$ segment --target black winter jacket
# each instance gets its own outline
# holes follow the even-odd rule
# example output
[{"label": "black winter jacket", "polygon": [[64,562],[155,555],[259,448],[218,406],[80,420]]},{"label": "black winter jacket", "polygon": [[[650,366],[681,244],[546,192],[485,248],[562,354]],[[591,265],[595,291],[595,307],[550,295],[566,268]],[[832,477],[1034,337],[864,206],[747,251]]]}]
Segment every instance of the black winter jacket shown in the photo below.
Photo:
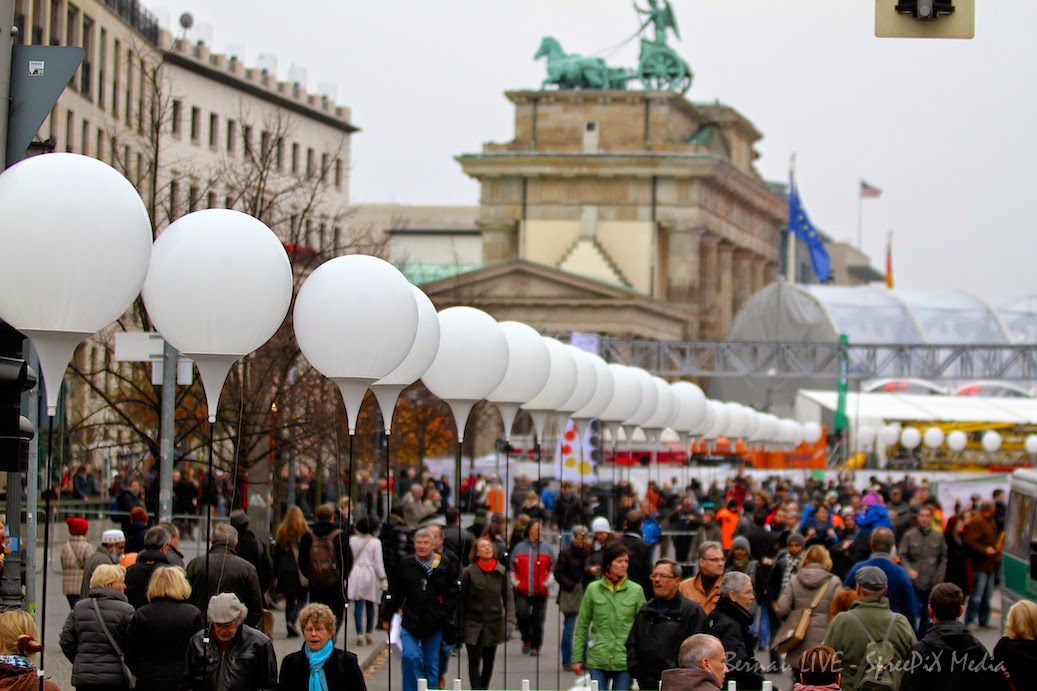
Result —
[{"label": "black winter jacket", "polygon": [[169,565],[169,560],[165,554],[157,550],[144,550],[138,554],[137,561],[127,569],[125,576],[125,594],[130,604],[137,609],[147,604],[147,590],[151,576],[158,568]]},{"label": "black winter jacket", "polygon": [[[311,567],[311,549],[315,538],[324,538],[340,528],[329,522],[319,522],[313,525],[312,531],[302,536],[300,540],[298,561],[301,572],[310,579],[309,593],[311,602],[323,603],[331,607],[332,611],[337,613],[342,611],[345,598],[342,584],[324,587],[314,586]],[[344,530],[333,539],[333,549],[342,581],[347,578],[353,564],[353,557],[351,548],[348,542],[349,535]]]},{"label": "black winter jacket", "polygon": [[249,610],[244,623],[253,626],[259,623],[262,613],[262,599],[257,571],[254,566],[237,555],[235,550],[224,543],[218,543],[213,546],[209,552],[210,559],[208,585],[206,581],[206,556],[202,555],[192,559],[187,568],[187,576],[192,588],[191,602],[201,611],[206,611],[209,597],[216,594],[226,592],[234,593]]},{"label": "black winter jacket", "polygon": [[1025,639],[1010,639],[1006,637],[1002,637],[995,646],[993,656],[995,661],[1003,666],[1015,687],[1018,691],[1037,688],[1037,641]]},{"label": "black winter jacket", "polygon": [[191,637],[204,628],[204,619],[199,609],[190,603],[166,598],[160,598],[139,608],[130,626],[130,650],[127,662],[138,677],[137,687],[149,691],[175,691],[185,672],[186,653]]},{"label": "black winter jacket", "polygon": [[724,681],[735,680],[739,689],[760,689],[764,680],[759,664],[755,657],[755,642],[749,628],[753,621],[753,615],[727,597],[721,597],[716,607],[708,617],[707,628],[705,632],[717,637],[723,645],[727,655],[727,664],[729,671]]},{"label": "black winter jacket", "polygon": [[900,691],[963,691],[967,689],[982,689],[986,691],[998,691],[1005,687],[1003,675],[995,671],[993,661],[984,645],[967,630],[961,621],[937,622],[912,648],[900,687]]},{"label": "black winter jacket", "polygon": [[72,686],[97,686],[116,690],[127,688],[119,656],[112,647],[97,617],[93,602],[97,601],[103,619],[112,637],[125,654],[129,644],[129,629],[135,611],[122,592],[111,588],[92,588],[87,599],[78,601],[66,621],[60,637],[60,646],[67,659],[72,662]]},{"label": "black winter jacket", "polygon": [[451,569],[452,561],[444,559],[428,576],[425,570],[413,555],[402,560],[397,568],[397,576],[390,590],[393,607],[402,611],[402,627],[418,638],[424,638],[444,628],[450,621],[456,602],[456,567]]},{"label": "black winter jacket", "polygon": [[[366,691],[366,685],[355,654],[335,648],[331,656],[325,663],[323,669],[325,673],[328,689],[347,689],[351,691]],[[278,686],[281,691],[308,691],[310,670],[304,649],[287,655],[282,662]]]},{"label": "black winter jacket", "polygon": [[628,672],[637,679],[640,689],[658,689],[663,669],[676,668],[679,648],[685,639],[692,635],[706,631],[707,617],[701,607],[678,593],[669,600],[650,599],[638,612],[626,642]]},{"label": "black winter jacket", "polygon": [[643,540],[639,534],[625,533],[620,538],[620,542],[629,550],[629,559],[628,578],[640,585],[645,593],[652,592],[651,580],[652,560],[652,546]]},{"label": "black winter jacket", "polygon": [[277,688],[277,675],[276,658],[272,641],[261,632],[247,625],[242,625],[226,650],[222,652],[215,636],[210,634],[208,645],[203,640],[205,632],[199,631],[193,635],[189,643],[186,657],[187,669],[180,686],[183,691],[270,691]]}]

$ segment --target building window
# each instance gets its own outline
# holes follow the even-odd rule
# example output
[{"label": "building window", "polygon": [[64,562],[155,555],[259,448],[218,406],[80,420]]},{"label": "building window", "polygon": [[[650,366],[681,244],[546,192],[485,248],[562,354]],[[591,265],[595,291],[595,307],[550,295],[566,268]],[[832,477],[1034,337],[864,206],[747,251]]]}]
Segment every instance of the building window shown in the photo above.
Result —
[{"label": "building window", "polygon": [[252,126],[247,124],[243,126],[243,138],[244,154],[248,156],[252,155]]},{"label": "building window", "polygon": [[283,169],[284,141],[282,137],[278,137],[276,143],[276,147],[275,164],[278,171],[284,170]]},{"label": "building window", "polygon": [[125,96],[125,109],[124,113],[126,125],[131,126],[132,81],[133,55],[133,51],[128,49],[126,53],[126,58],[127,74]]},{"label": "building window", "polygon": [[51,0],[50,9],[50,31],[49,44],[54,46],[61,45],[61,25],[60,23],[62,14],[61,9],[61,4],[62,0]]},{"label": "building window", "polygon": [[74,152],[74,114],[70,109],[67,113],[65,136],[65,148],[66,152]]},{"label": "building window", "polygon": [[215,208],[216,204],[216,197],[215,192],[209,191],[207,194],[207,208],[212,209],[210,208]]},{"label": "building window", "polygon": [[169,207],[170,211],[169,218],[171,221],[175,219],[179,216],[179,184],[176,180],[170,181],[169,194]]},{"label": "building window", "polygon": [[129,145],[124,145],[123,150],[122,168],[122,172],[124,176],[129,177],[130,173],[130,149]]},{"label": "building window", "polygon": [[226,138],[226,146],[227,152],[233,154],[235,150],[236,146],[237,129],[235,120],[228,119],[227,123]]},{"label": "building window", "polygon": [[329,156],[326,152],[321,154],[321,161],[320,178],[325,181],[327,177],[330,172],[329,161]]},{"label": "building window", "polygon": [[270,132],[263,130],[265,131],[261,131],[261,143],[260,156],[262,160],[267,161],[272,157],[272,152],[270,144],[271,143]]},{"label": "building window", "polygon": [[190,135],[192,142],[197,143],[200,136],[200,109],[197,107],[191,107]]},{"label": "building window", "polygon": [[189,189],[188,211],[193,212],[197,209],[200,197],[200,192],[197,186],[191,185]]},{"label": "building window", "polygon": [[144,134],[144,107],[145,89],[147,65],[143,57],[140,57],[140,64],[139,84],[137,96],[138,96],[137,126],[138,134]]},{"label": "building window", "polygon": [[315,160],[315,153],[312,147],[307,147],[306,166],[306,178],[309,179],[313,176],[314,172]]},{"label": "building window", "polygon": [[224,208],[228,209],[232,209],[233,208],[232,199],[229,195],[225,197],[224,206]]},{"label": "building window", "polygon": [[93,31],[94,21],[89,17],[84,14],[82,25],[82,45],[85,55],[80,72],[81,81],[80,85],[80,89],[83,95],[89,98],[91,95],[93,66],[95,61]]},{"label": "building window", "polygon": [[337,190],[342,190],[342,162],[340,158],[336,158],[335,162],[334,171],[334,185]]},{"label": "building window", "polygon": [[107,54],[107,31],[102,27],[99,32],[98,63],[98,81],[97,85],[98,97],[98,105],[101,110],[104,110],[106,106],[105,101],[105,89]]},{"label": "building window", "polygon": [[99,127],[96,131],[96,158],[99,160],[104,160],[104,130]]},{"label": "building window", "polygon": [[218,115],[215,113],[210,113],[209,124],[209,146],[214,149],[217,145],[218,137]]},{"label": "building window", "polygon": [[298,174],[299,170],[299,154],[300,148],[298,143],[293,143],[291,150],[291,174]]},{"label": "building window", "polygon": [[85,155],[89,155],[89,143],[90,127],[89,122],[85,118],[82,122],[81,139],[81,153]]},{"label": "building window", "polygon": [[[69,3],[67,7],[66,16],[66,29],[65,46],[76,46],[76,30],[79,20],[79,9],[74,5]],[[74,78],[68,83],[74,91],[77,87],[76,80]]]},{"label": "building window", "polygon": [[111,109],[113,117],[117,119],[119,115],[118,110],[118,104],[120,85],[121,53],[121,46],[119,40],[115,40],[113,44],[113,56],[114,60],[113,71],[113,83]]},{"label": "building window", "polygon": [[182,104],[180,100],[173,99],[171,109],[171,130],[174,135],[180,135],[182,126],[181,119]]},{"label": "building window", "polygon": [[44,28],[43,24],[44,12],[43,8],[44,0],[33,0],[33,21],[31,41],[33,45],[44,45]]}]

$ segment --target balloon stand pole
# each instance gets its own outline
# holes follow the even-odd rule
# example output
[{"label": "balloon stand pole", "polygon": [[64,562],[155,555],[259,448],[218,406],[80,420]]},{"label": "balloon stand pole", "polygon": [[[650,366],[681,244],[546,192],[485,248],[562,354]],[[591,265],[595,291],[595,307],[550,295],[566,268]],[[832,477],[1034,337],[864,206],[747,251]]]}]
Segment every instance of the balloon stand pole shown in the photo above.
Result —
[{"label": "balloon stand pole", "polygon": [[[510,518],[511,512],[510,491],[511,449],[510,440],[505,444],[505,480],[502,493],[503,499],[503,506],[505,521],[505,529],[503,537],[506,558],[505,561],[510,565]],[[508,671],[508,639],[506,638],[504,642],[503,669],[503,681],[502,688],[507,689]]]},{"label": "balloon stand pole", "polygon": [[[213,473],[214,432],[215,420],[209,419],[209,433],[207,443],[208,458],[207,463],[206,485],[205,490],[207,494],[206,509],[206,543],[205,566],[205,586],[206,592],[205,601],[207,604],[211,595],[210,588],[210,556],[212,545],[212,514],[214,508],[212,504],[215,496],[215,487]],[[206,605],[203,640],[208,644],[209,627],[208,614]]]},{"label": "balloon stand pole", "polygon": [[[460,512],[462,453],[463,440],[460,434],[456,447],[454,489],[454,496],[458,512]],[[460,517],[458,517],[457,530],[457,568],[456,583],[458,608],[461,606],[461,579],[463,563],[464,542],[462,538]],[[457,620],[456,644],[459,649],[464,639],[462,618],[458,615]],[[462,678],[461,655],[458,649],[457,662],[457,679]]]},{"label": "balloon stand pole", "polygon": [[[539,435],[536,440],[535,452],[537,463],[537,480],[538,496],[542,489],[542,445]],[[534,573],[539,573],[540,545],[543,538],[543,532],[545,527],[542,521],[540,529],[540,536],[537,541],[536,547]],[[537,655],[535,665],[535,678],[536,688],[540,689],[540,655]],[[531,583],[531,589],[535,594],[535,584]]]},{"label": "balloon stand pole", "polygon": [[[347,500],[346,507],[346,523],[343,532],[346,536],[347,543],[353,529],[352,518],[352,510],[354,466],[354,447],[355,435],[350,432],[349,439],[348,466],[348,484],[344,487],[336,458],[336,464],[338,495],[340,499],[345,496]],[[343,599],[343,630],[344,636],[343,649],[348,651],[349,627],[349,600],[348,596],[349,588],[349,572],[347,571],[341,584]],[[344,567],[345,563],[343,541],[339,539],[339,561]]]},{"label": "balloon stand pole", "polygon": [[[44,542],[43,551],[44,559],[42,581],[42,594],[40,598],[41,615],[40,624],[40,635],[41,649],[39,655],[39,689],[43,691],[44,683],[44,657],[45,651],[44,640],[46,633],[47,606],[48,596],[48,580],[50,557],[50,537],[52,513],[53,485],[52,469],[54,416],[49,416],[47,440],[47,452],[45,464],[45,501]],[[30,548],[35,549],[34,544]]]},{"label": "balloon stand pole", "polygon": [[[383,425],[382,434],[385,459],[386,487],[384,513],[383,520],[388,523],[392,505],[393,486],[390,462],[390,451],[389,446],[390,436],[385,430]],[[391,650],[388,653],[388,660],[387,669],[388,679],[387,690],[392,691],[392,667],[393,669]],[[391,596],[386,595],[386,602],[391,604]],[[348,622],[344,622],[344,626],[348,629]],[[389,647],[388,637],[385,645]]]}]

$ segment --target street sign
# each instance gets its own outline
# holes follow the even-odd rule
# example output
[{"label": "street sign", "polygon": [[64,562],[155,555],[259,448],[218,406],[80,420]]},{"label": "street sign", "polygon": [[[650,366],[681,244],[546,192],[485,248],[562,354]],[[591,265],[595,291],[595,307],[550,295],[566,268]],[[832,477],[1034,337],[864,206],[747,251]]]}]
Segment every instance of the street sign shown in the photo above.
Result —
[{"label": "street sign", "polygon": [[7,151],[6,167],[21,160],[39,129],[82,62],[85,54],[82,47],[15,45],[12,52],[10,98],[8,114]]}]

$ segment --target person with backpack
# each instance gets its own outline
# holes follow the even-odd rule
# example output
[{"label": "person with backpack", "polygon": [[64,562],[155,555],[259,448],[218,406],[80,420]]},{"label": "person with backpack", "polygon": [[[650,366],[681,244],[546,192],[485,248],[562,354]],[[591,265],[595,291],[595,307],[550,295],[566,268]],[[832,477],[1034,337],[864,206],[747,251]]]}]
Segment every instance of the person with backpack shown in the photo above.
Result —
[{"label": "person with backpack", "polygon": [[353,557],[347,535],[334,524],[335,510],[331,504],[323,504],[315,510],[316,521],[311,530],[299,540],[299,569],[307,577],[309,602],[325,604],[336,614],[336,636],[343,621],[346,597],[345,582],[353,564]]},{"label": "person with backpack", "polygon": [[856,571],[856,585],[858,597],[848,611],[837,614],[830,624],[822,644],[842,652],[843,671],[841,681],[843,691],[896,691],[899,687],[903,671],[909,659],[911,647],[917,642],[911,624],[905,616],[892,611],[887,597],[888,581],[885,571],[875,566],[866,566]]}]

